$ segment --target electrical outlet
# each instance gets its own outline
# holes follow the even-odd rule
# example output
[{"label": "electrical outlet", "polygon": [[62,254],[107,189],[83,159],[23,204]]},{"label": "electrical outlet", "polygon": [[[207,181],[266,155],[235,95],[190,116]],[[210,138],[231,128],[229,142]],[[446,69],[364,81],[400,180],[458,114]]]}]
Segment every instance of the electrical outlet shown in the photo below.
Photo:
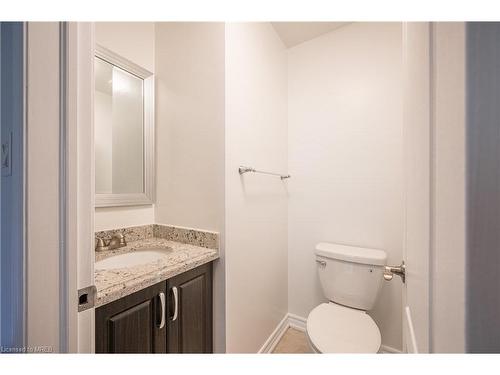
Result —
[{"label": "electrical outlet", "polygon": [[10,176],[12,173],[12,132],[9,132],[6,140],[2,140],[1,149],[1,176]]}]

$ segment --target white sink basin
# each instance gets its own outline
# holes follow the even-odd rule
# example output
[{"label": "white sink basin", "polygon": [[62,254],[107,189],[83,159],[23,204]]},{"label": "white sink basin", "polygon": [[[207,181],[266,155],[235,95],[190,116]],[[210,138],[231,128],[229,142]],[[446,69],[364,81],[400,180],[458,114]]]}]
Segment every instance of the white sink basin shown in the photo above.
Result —
[{"label": "white sink basin", "polygon": [[172,251],[172,248],[146,248],[138,250],[129,253],[113,256],[102,260],[95,263],[95,270],[105,270],[121,268],[125,268],[132,267],[149,263],[156,261],[160,259]]}]

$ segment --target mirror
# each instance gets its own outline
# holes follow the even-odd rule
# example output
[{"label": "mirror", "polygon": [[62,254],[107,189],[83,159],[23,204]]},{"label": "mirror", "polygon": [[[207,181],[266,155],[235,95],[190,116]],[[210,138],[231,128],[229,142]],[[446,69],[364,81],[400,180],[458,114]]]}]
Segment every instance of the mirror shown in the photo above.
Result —
[{"label": "mirror", "polygon": [[100,46],[96,46],[94,74],[95,83],[94,97],[95,181],[96,207],[135,205],[153,203],[154,139],[154,126],[153,122],[154,112],[153,94],[154,90],[154,78],[152,73],[114,53]]}]

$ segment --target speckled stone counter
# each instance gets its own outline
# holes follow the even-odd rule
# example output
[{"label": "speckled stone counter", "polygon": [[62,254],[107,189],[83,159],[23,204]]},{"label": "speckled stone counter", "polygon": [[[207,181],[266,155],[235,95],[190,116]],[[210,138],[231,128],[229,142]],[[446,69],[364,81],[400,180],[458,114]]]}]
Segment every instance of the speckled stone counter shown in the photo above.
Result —
[{"label": "speckled stone counter", "polygon": [[[135,292],[214,260],[219,257],[217,233],[192,230],[181,228],[181,231],[190,231],[191,237],[178,237],[182,241],[192,243],[184,243],[163,238],[152,237],[154,231],[144,226],[138,227],[142,235],[129,235],[136,241],[128,242],[127,246],[118,249],[96,252],[96,262],[116,255],[139,251],[146,248],[167,248],[171,250],[165,253],[160,259],[144,264],[123,268],[117,268],[95,271],[95,282],[97,293],[95,307],[101,306]],[[200,238],[209,237],[208,245],[218,248],[202,247],[207,243],[200,243]],[[175,227],[160,226],[160,230],[169,232],[176,231]],[[135,234],[133,228],[127,228],[123,230],[114,230],[113,233],[127,231]],[[108,232],[99,232],[95,235],[105,238],[110,236]],[[158,226],[154,230],[158,234]]]}]

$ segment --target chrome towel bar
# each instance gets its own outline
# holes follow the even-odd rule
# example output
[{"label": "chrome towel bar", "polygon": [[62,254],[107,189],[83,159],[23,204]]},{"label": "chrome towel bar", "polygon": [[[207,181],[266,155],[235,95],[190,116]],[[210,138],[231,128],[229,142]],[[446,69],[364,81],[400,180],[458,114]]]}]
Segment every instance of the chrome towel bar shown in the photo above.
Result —
[{"label": "chrome towel bar", "polygon": [[253,173],[257,173],[269,175],[276,176],[280,177],[281,180],[287,179],[291,177],[291,175],[287,174],[286,175],[277,173],[262,171],[254,169],[256,168],[244,166],[240,166],[238,170],[240,175],[250,172]]}]

